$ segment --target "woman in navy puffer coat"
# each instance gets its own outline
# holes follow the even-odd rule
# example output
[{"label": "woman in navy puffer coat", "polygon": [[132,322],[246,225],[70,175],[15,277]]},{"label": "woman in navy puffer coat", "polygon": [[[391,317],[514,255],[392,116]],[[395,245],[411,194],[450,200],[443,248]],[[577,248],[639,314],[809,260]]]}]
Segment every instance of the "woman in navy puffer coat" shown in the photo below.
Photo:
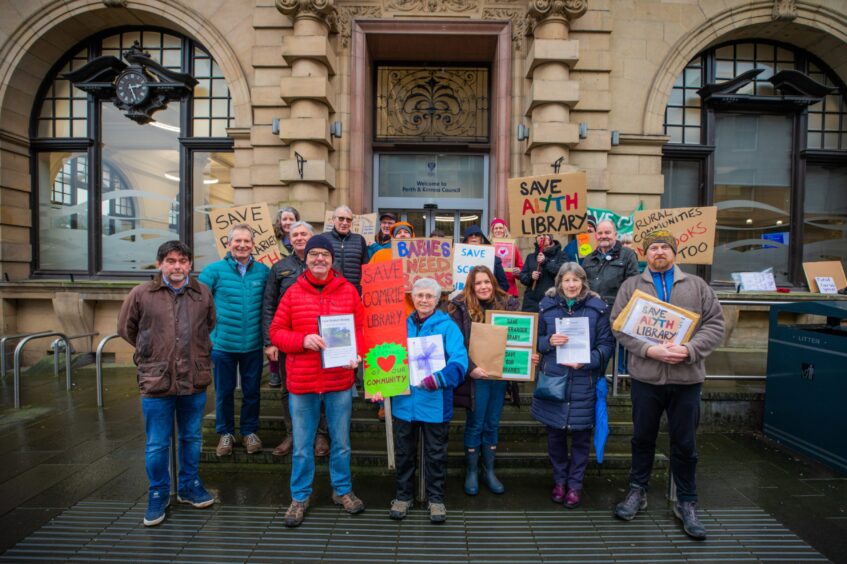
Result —
[{"label": "woman in navy puffer coat", "polygon": [[[568,509],[577,507],[581,500],[583,479],[589,456],[591,433],[594,423],[597,381],[603,377],[615,343],[610,327],[608,305],[589,289],[585,272],[576,262],[569,262],[562,265],[556,277],[555,285],[549,289],[540,304],[538,335],[538,351],[542,356],[540,370],[547,375],[568,377],[564,402],[533,399],[531,412],[534,418],[548,427],[548,448],[554,475],[553,502],[563,502]],[[567,335],[556,333],[555,319],[567,317],[588,317],[592,361],[587,365],[574,364],[562,365],[556,363],[556,348],[567,343]],[[567,447],[567,438],[570,433],[572,443],[570,454]]]}]

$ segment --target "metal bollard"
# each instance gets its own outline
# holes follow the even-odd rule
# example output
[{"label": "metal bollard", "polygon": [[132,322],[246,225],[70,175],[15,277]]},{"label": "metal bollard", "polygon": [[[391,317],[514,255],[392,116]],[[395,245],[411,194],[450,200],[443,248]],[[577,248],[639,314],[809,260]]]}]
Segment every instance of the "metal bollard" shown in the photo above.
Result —
[{"label": "metal bollard", "polygon": [[97,389],[97,407],[102,408],[104,403],[103,398],[103,379],[102,358],[105,345],[112,339],[119,337],[118,333],[112,333],[104,337],[98,345],[96,350],[95,361]]}]

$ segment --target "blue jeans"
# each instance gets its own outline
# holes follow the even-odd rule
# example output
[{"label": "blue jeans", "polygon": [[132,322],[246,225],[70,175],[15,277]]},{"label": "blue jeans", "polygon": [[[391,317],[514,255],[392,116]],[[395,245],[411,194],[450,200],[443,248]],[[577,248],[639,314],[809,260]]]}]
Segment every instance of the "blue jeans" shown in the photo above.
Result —
[{"label": "blue jeans", "polygon": [[292,467],[290,484],[293,500],[303,502],[311,496],[315,467],[314,452],[313,448],[323,403],[327,420],[330,439],[329,467],[331,484],[336,494],[340,496],[352,492],[350,432],[352,409],[352,395],[350,389],[322,394],[289,394],[289,402],[293,426],[293,448]]},{"label": "blue jeans", "polygon": [[505,392],[509,382],[498,380],[475,379],[474,384],[474,409],[467,409],[466,423],[464,438],[464,444],[466,448],[477,448],[481,445],[488,446],[497,445],[500,418],[504,402]]},{"label": "blue jeans", "polygon": [[211,355],[214,366],[214,380],[216,396],[216,433],[221,434],[234,434],[235,429],[234,412],[234,395],[239,371],[241,376],[242,401],[240,427],[241,435],[246,436],[256,431],[258,427],[260,404],[260,386],[263,362],[263,349],[241,353],[227,352],[213,349]]},{"label": "blue jeans", "polygon": [[179,466],[178,479],[179,492],[186,490],[197,477],[202,440],[201,431],[202,418],[206,402],[206,393],[205,391],[189,395],[170,396],[158,398],[142,398],[142,408],[145,420],[146,443],[145,460],[150,492],[157,490],[169,496],[170,488],[169,462],[170,454],[170,444],[172,439],[174,414],[176,414],[179,444],[178,455]]}]

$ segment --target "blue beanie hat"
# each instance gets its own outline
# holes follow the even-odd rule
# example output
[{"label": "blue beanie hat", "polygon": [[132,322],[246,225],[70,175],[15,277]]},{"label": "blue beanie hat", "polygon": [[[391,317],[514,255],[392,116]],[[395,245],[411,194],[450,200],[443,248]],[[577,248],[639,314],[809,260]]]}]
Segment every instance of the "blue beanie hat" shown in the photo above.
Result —
[{"label": "blue beanie hat", "polygon": [[334,249],[331,241],[325,235],[318,235],[310,238],[306,245],[304,253],[306,256],[313,249],[319,249],[328,250],[334,261]]}]

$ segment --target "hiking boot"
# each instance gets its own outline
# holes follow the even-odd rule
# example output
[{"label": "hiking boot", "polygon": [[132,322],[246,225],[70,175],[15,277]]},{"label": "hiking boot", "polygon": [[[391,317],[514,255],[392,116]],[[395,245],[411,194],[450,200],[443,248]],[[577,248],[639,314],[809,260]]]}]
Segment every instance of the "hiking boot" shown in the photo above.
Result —
[{"label": "hiking boot", "polygon": [[447,518],[447,514],[446,507],[443,503],[431,502],[429,503],[430,519],[431,523],[438,524],[445,522]]},{"label": "hiking boot", "polygon": [[169,506],[170,500],[169,494],[156,490],[148,493],[148,505],[143,520],[144,526],[151,527],[159,524],[164,521],[166,514],[166,510]]},{"label": "hiking boot", "polygon": [[567,491],[564,501],[564,506],[569,509],[573,509],[578,507],[581,502],[581,490],[571,489]]},{"label": "hiking boot", "polygon": [[364,503],[352,492],[339,496],[333,493],[332,500],[335,505],[342,506],[347,513],[352,514],[357,514],[363,512],[365,508]]},{"label": "hiking boot", "polygon": [[309,505],[309,501],[308,499],[302,502],[292,501],[284,516],[284,525],[287,527],[296,527],[302,524],[307,509]]},{"label": "hiking boot", "polygon": [[274,371],[270,373],[269,382],[269,387],[274,388],[281,388],[281,378],[278,372]]},{"label": "hiking boot", "polygon": [[551,493],[551,500],[555,503],[560,504],[564,501],[566,494],[566,489],[565,485],[561,484],[555,484],[553,489]]},{"label": "hiking boot", "polygon": [[274,456],[285,456],[291,453],[293,445],[293,438],[289,435],[278,445],[273,449],[272,454]]},{"label": "hiking boot", "polygon": [[248,455],[249,454],[254,454],[262,451],[262,443],[259,437],[255,433],[251,433],[242,438],[242,443]]},{"label": "hiking boot", "polygon": [[629,521],[635,518],[637,513],[647,508],[646,489],[632,485],[624,501],[617,505],[614,512],[615,516],[623,520]]},{"label": "hiking boot", "polygon": [[324,457],[328,456],[330,449],[329,443],[327,437],[321,434],[317,434],[314,446],[314,455],[317,457]]},{"label": "hiking boot", "polygon": [[705,528],[700,521],[697,512],[697,502],[691,501],[677,501],[673,506],[673,512],[676,517],[682,521],[684,532],[690,537],[696,540],[706,540],[707,533]]},{"label": "hiking boot", "polygon": [[401,500],[395,499],[392,500],[389,512],[389,516],[391,519],[400,520],[404,519],[407,515],[408,511],[413,507],[413,500]]},{"label": "hiking boot", "polygon": [[178,492],[177,500],[182,503],[190,504],[196,508],[203,508],[208,507],[214,504],[214,497],[204,488],[199,479],[195,479],[186,490]]},{"label": "hiking boot", "polygon": [[220,436],[219,442],[216,448],[216,454],[218,457],[227,456],[231,455],[233,447],[234,441],[234,435],[226,433]]}]

